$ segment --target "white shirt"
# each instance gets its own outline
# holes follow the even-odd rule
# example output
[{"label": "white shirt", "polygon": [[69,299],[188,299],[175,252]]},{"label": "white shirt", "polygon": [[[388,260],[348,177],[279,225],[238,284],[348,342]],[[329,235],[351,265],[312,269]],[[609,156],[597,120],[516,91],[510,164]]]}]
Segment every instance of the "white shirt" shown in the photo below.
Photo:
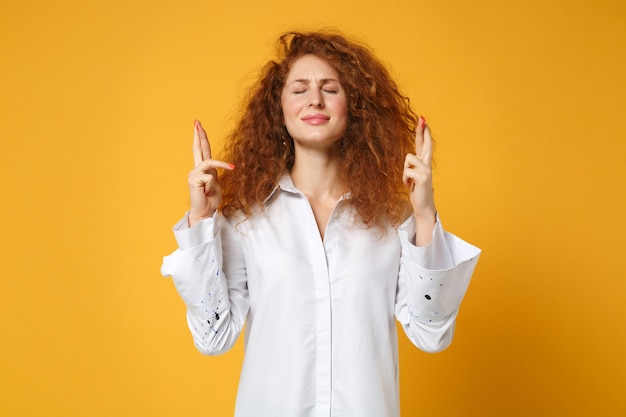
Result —
[{"label": "white shirt", "polygon": [[376,228],[367,229],[353,225],[354,214],[345,197],[340,200],[330,217],[322,240],[311,208],[305,196],[295,188],[289,176],[284,176],[261,212],[242,222],[240,218],[224,218],[220,213],[189,228],[186,215],[174,228],[179,249],[164,258],[161,273],[172,277],[177,290],[186,304],[188,324],[196,346],[202,353],[213,355],[223,353],[233,346],[245,323],[245,351],[235,411],[236,417],[399,417],[397,332],[394,317],[401,323],[408,337],[417,347],[430,352],[440,351],[450,345],[458,309],[479,256],[479,249],[444,231],[438,219],[431,244],[423,248],[411,244],[415,228],[412,217],[398,229],[389,227],[385,236]]}]

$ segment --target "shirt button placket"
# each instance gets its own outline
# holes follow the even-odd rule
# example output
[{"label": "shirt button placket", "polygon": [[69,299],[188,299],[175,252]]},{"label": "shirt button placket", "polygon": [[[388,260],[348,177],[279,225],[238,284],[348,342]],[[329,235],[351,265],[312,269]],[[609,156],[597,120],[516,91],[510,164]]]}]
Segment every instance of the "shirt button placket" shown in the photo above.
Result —
[{"label": "shirt button placket", "polygon": [[330,399],[329,415],[333,416],[333,375],[334,349],[334,341],[333,292],[333,285],[335,270],[335,262],[337,254],[338,224],[339,225],[335,212],[333,212],[328,221],[324,238],[324,248],[326,259],[326,267],[328,291],[328,303],[327,307],[329,312],[329,318],[328,327],[330,332],[328,341],[330,345],[329,348],[329,369],[330,373],[329,377]]}]

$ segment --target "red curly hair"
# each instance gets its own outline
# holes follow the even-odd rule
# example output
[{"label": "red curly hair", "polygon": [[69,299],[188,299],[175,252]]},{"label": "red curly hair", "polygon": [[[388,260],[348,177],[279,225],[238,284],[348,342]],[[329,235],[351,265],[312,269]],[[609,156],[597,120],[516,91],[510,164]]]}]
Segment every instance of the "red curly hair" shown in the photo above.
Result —
[{"label": "red curly hair", "polygon": [[295,157],[293,141],[286,131],[281,104],[281,94],[291,66],[300,57],[311,54],[326,60],[337,73],[347,96],[348,118],[345,134],[338,144],[342,170],[340,180],[350,192],[350,203],[366,227],[397,225],[407,216],[407,192],[402,182],[402,173],[405,155],[414,151],[417,116],[411,109],[408,98],[402,95],[387,70],[374,56],[369,48],[335,33],[318,32],[308,33],[289,32],[279,37],[277,60],[268,62],[262,70],[258,83],[251,91],[238,123],[228,138],[223,159],[236,165],[236,170],[224,172],[221,181],[223,192],[221,210],[226,217],[240,211],[247,219],[255,209],[263,209],[263,203],[276,186],[280,178],[292,169]]}]

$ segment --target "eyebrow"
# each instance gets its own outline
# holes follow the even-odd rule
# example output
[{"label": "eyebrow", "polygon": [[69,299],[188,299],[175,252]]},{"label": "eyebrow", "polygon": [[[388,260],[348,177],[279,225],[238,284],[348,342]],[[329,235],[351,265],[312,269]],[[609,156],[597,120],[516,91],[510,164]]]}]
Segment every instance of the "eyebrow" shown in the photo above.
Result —
[{"label": "eyebrow", "polygon": [[[305,84],[310,84],[310,79],[299,78],[291,82],[290,84],[298,83]],[[338,82],[338,80],[333,78],[324,78],[320,80],[321,84],[326,84],[332,82]]]}]

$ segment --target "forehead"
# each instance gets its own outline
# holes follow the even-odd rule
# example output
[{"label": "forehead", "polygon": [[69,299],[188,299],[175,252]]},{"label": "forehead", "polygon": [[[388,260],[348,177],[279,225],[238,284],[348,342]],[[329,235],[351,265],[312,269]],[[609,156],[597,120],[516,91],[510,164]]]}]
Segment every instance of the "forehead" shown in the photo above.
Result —
[{"label": "forehead", "polygon": [[327,80],[333,79],[338,81],[338,74],[328,62],[327,60],[314,55],[304,55],[293,62],[287,75],[286,84],[298,80],[323,79]]}]

